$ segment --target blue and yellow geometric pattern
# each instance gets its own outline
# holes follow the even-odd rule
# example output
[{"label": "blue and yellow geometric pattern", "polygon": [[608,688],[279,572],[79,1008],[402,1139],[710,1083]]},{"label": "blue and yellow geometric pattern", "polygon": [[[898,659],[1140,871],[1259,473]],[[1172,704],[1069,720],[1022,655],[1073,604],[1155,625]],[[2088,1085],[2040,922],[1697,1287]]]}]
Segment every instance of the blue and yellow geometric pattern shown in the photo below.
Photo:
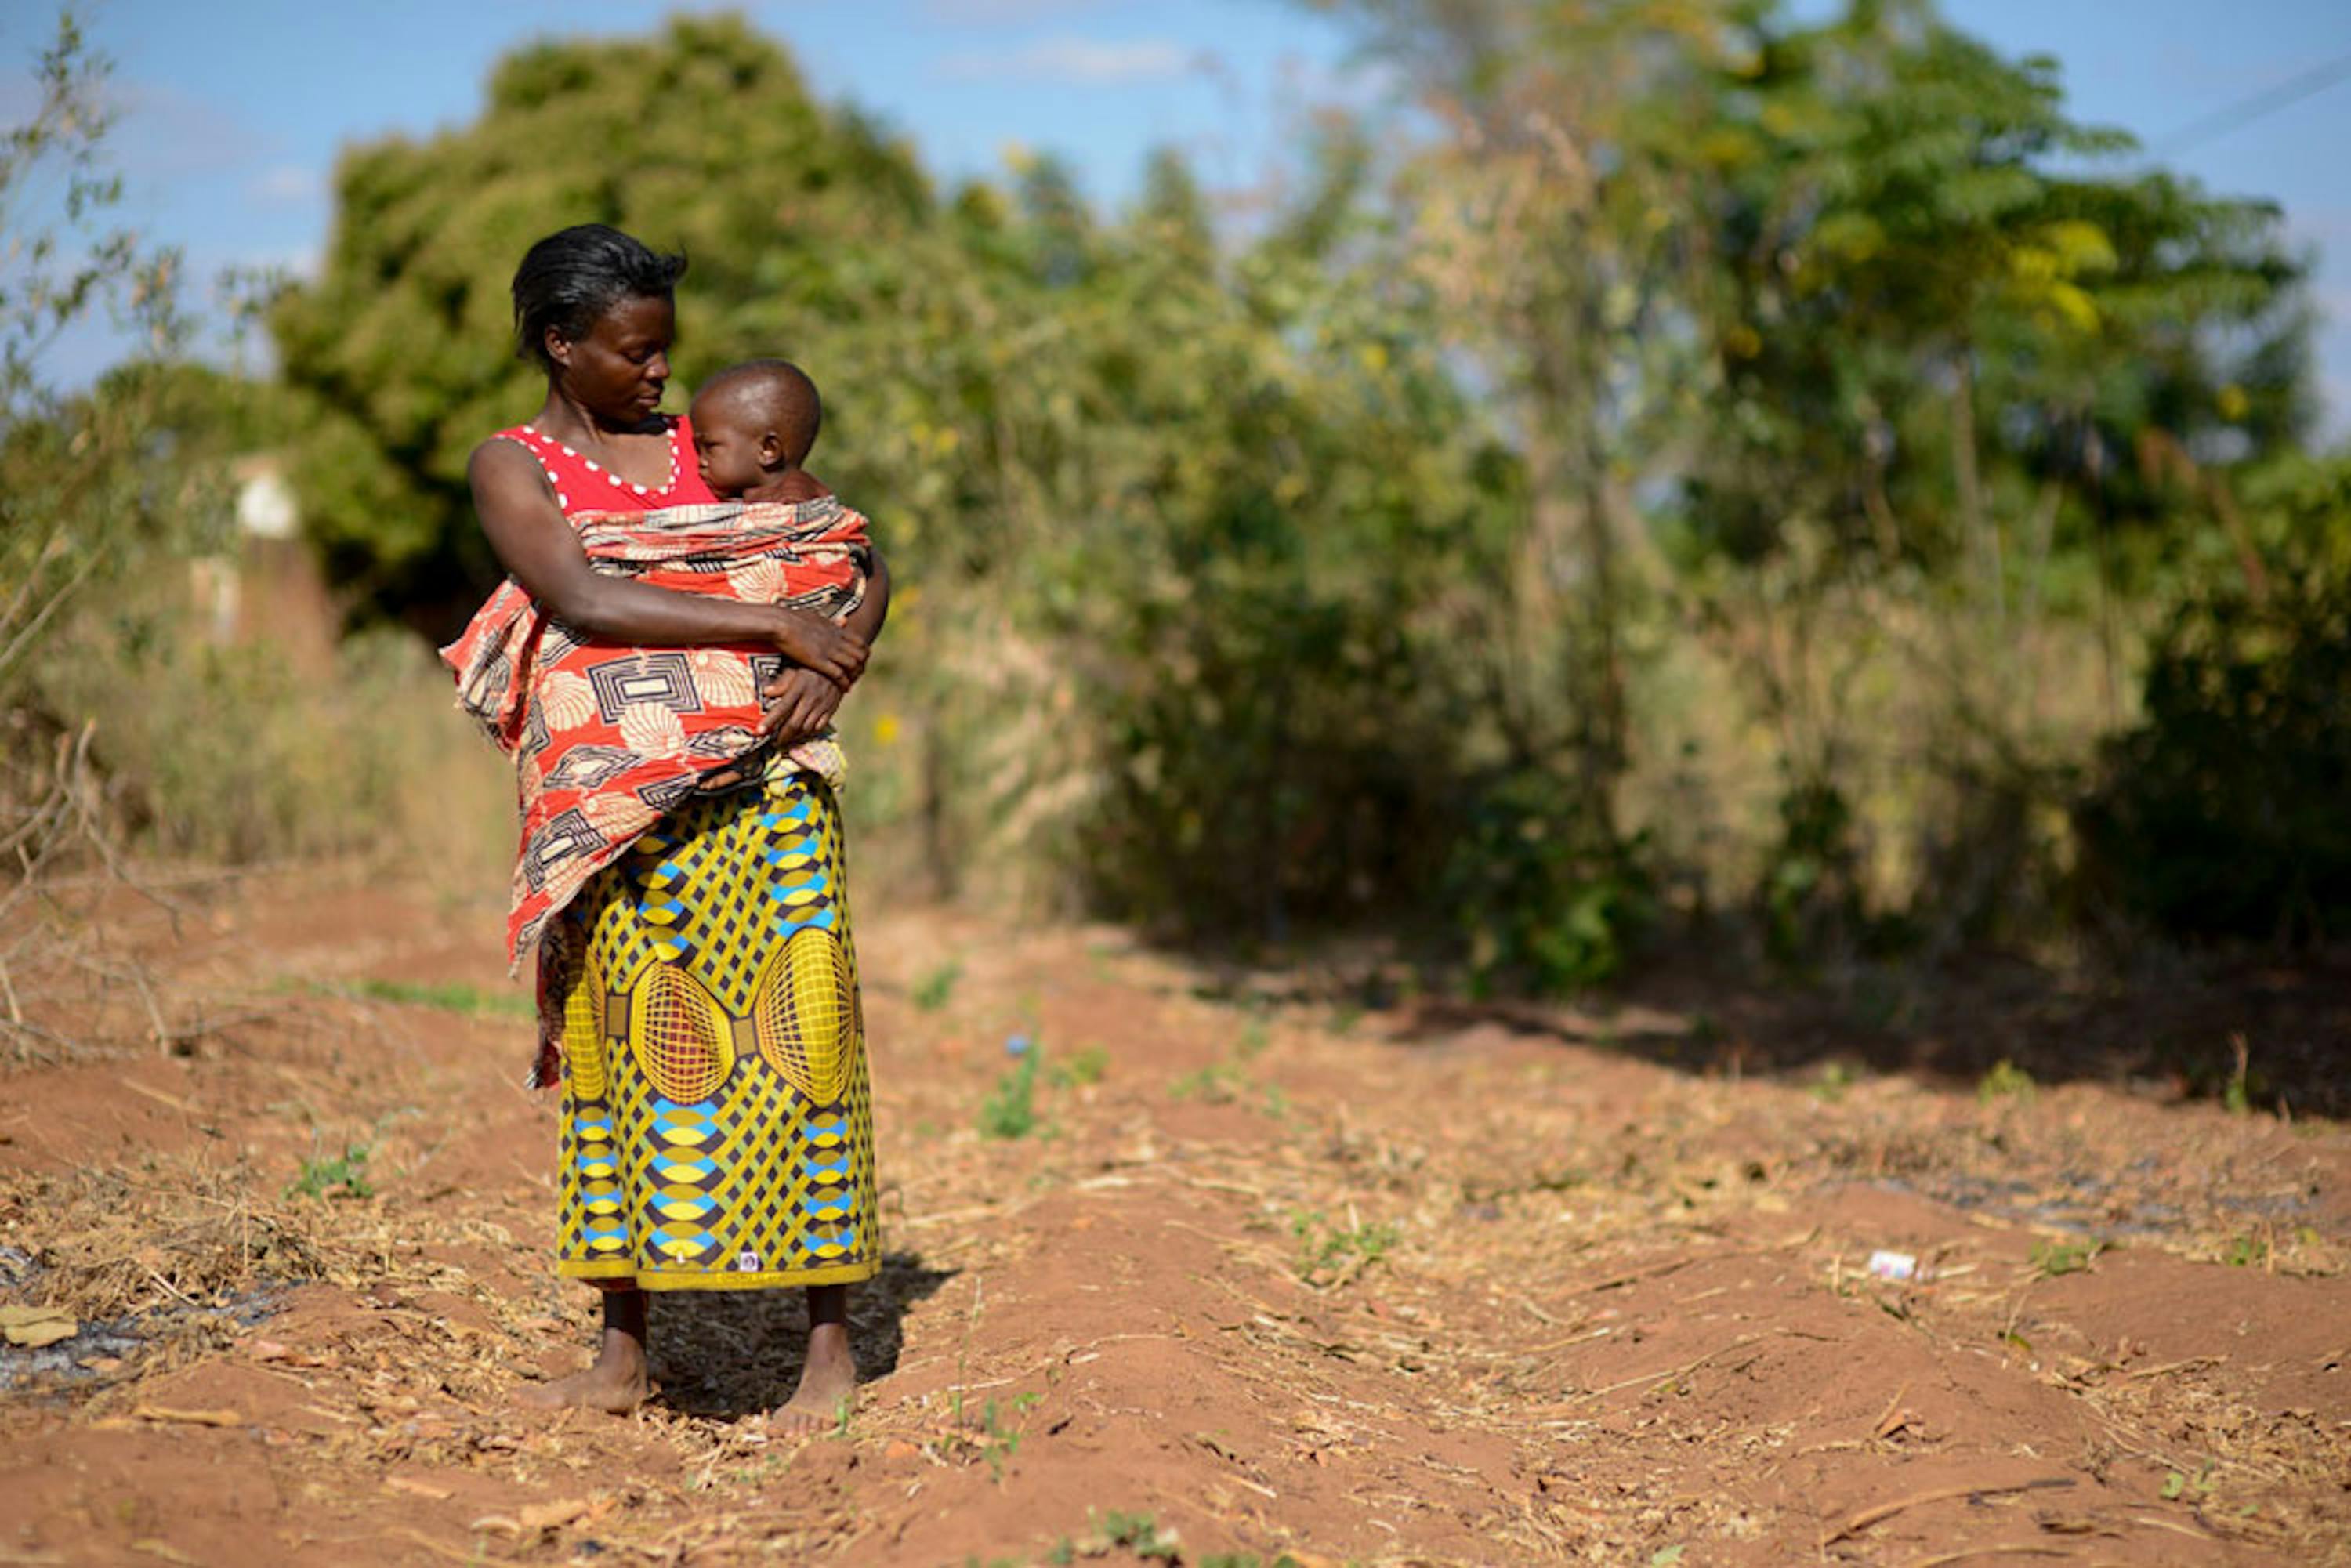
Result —
[{"label": "blue and yellow geometric pattern", "polygon": [[584,889],[548,934],[546,956],[564,1007],[560,1273],[654,1289],[745,1289],[851,1282],[872,1277],[880,1266],[871,1103],[838,809],[830,786],[813,774],[787,773],[680,806]]}]

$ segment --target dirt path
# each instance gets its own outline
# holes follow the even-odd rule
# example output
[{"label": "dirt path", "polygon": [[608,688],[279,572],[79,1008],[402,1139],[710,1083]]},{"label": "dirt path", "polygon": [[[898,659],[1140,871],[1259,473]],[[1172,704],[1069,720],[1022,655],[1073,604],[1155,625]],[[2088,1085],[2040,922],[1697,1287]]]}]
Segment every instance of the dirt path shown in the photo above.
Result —
[{"label": "dirt path", "polygon": [[[875,919],[863,933],[891,1262],[857,1308],[863,1401],[843,1432],[795,1444],[750,1420],[796,1371],[796,1317],[782,1300],[657,1301],[658,1402],[632,1419],[525,1416],[502,1404],[513,1381],[579,1364],[593,1303],[548,1277],[551,1116],[515,1086],[526,1052],[481,907],[315,876],[253,884],[177,949],[182,988],[226,1021],[175,1053],[24,1067],[0,1080],[0,1306],[57,1306],[78,1332],[53,1347],[0,1349],[0,1563],[713,1563],[835,1559],[864,1565],[1062,1562],[1618,1563],[2307,1563],[2351,1556],[2351,1134],[2087,1085],[1992,1094],[1835,1074],[1810,1084],[1694,1076],[1550,1031],[1261,1001],[1097,930],[1019,935],[944,914]],[[1042,1042],[1031,1132],[1000,1139],[977,1130],[1015,1031]],[[1873,1278],[1876,1249],[1918,1259],[1924,1281]],[[1657,1015],[1586,1022],[1669,1034],[1703,1025]]]}]

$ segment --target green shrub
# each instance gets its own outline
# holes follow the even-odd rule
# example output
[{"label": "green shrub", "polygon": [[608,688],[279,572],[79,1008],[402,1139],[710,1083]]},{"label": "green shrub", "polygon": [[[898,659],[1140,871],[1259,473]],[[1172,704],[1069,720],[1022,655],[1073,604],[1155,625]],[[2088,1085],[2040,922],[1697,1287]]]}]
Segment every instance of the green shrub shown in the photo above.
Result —
[{"label": "green shrub", "polygon": [[1445,895],[1455,910],[1468,947],[1473,980],[1481,988],[1521,983],[1547,992],[1567,992],[1604,982],[1623,971],[1634,945],[1655,919],[1652,882],[1640,858],[1645,841],[1614,841],[1573,801],[1567,779],[1530,770],[1510,776],[1478,796],[1454,844],[1447,870]]},{"label": "green shrub", "polygon": [[2102,780],[2077,811],[2089,885],[2130,919],[2179,937],[2307,940],[2351,932],[2351,573],[2330,580],[2314,571],[2274,583],[2261,600],[2237,587],[2204,595],[2181,609],[2158,638],[2145,679],[2144,719],[2105,748]]},{"label": "green shrub", "polygon": [[1854,814],[1843,792],[1833,782],[1814,781],[1792,785],[1779,800],[1781,833],[1758,887],[1767,948],[1774,961],[1792,966],[1812,961],[1836,948],[1848,946],[1860,936],[1865,917],[1858,875],[1862,860]]}]

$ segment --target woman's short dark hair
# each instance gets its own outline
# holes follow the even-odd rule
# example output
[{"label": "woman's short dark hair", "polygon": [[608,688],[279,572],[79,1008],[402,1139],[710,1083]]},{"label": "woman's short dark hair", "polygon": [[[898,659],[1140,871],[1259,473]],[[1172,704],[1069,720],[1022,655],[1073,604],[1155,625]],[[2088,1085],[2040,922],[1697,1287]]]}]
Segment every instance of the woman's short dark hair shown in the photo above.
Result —
[{"label": "woman's short dark hair", "polygon": [[684,255],[659,255],[636,238],[603,224],[587,224],[566,228],[534,244],[525,256],[511,283],[518,354],[552,368],[544,340],[550,326],[568,340],[576,341],[590,333],[598,318],[622,299],[643,298],[673,299],[675,282],[687,269]]}]

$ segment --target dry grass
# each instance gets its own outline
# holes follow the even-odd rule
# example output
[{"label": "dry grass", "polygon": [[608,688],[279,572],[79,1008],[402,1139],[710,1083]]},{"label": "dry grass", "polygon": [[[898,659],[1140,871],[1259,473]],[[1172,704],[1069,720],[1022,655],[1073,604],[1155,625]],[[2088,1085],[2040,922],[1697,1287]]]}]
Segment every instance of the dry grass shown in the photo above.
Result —
[{"label": "dry grass", "polygon": [[324,1278],[330,1251],[349,1253],[349,1235],[332,1236],[316,1207],[272,1201],[258,1192],[253,1171],[183,1157],[143,1164],[136,1177],[120,1169],[91,1170],[58,1177],[16,1176],[0,1186],[0,1214],[36,1238],[30,1298],[91,1320],[120,1320],[158,1312],[225,1310],[258,1290]]}]

